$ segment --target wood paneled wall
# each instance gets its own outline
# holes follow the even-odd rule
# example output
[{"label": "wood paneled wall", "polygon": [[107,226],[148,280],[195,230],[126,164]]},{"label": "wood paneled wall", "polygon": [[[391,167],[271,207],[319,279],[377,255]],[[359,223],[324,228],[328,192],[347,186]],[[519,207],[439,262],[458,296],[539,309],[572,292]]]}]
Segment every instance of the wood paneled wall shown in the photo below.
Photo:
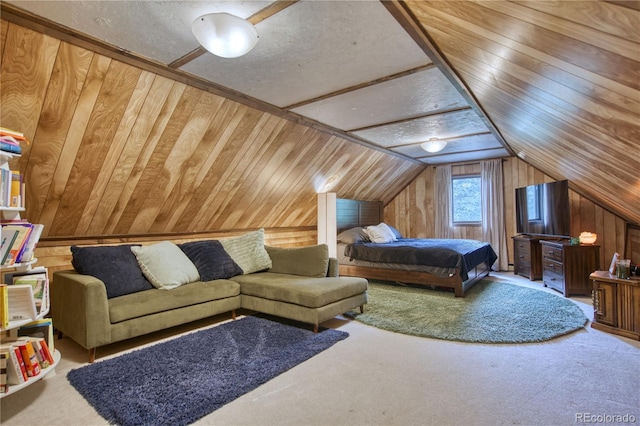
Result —
[{"label": "wood paneled wall", "polygon": [[[385,206],[384,213],[385,221],[396,227],[404,235],[416,238],[433,238],[435,234],[435,186],[435,167],[429,167],[390,203]],[[571,232],[575,237],[584,231],[594,232],[599,236],[596,244],[600,245],[601,268],[608,268],[613,252],[624,253],[626,221],[611,213],[574,190],[570,181]],[[518,158],[513,158],[503,161],[505,212],[505,220],[508,237],[516,235],[515,214],[515,189],[521,187],[555,180]],[[482,239],[479,226],[457,226],[454,231],[456,238]],[[468,174],[481,172],[479,164],[457,165],[452,168],[452,174]],[[508,241],[509,264],[513,264],[513,243]]]}]

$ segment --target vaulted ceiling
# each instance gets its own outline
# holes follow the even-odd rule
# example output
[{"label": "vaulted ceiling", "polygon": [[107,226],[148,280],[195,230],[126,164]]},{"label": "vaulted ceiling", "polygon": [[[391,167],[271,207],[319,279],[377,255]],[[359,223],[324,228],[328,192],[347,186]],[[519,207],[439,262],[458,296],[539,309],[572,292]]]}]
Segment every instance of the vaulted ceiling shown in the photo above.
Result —
[{"label": "vaulted ceiling", "polygon": [[[14,22],[25,23],[62,38],[197,87],[395,158],[410,179],[421,166],[465,162],[516,155],[553,178],[570,180],[572,188],[632,222],[640,223],[640,154],[636,154],[640,144],[640,13],[637,2],[567,1],[406,1],[298,1],[117,1],[7,1],[2,11]],[[261,36],[251,53],[236,59],[217,58],[200,47],[190,31],[191,22],[204,13],[226,11],[251,20]],[[433,138],[449,142],[442,152],[431,154],[421,149],[419,144]],[[388,186],[383,180],[370,184]],[[394,187],[386,197],[399,191]]]}]

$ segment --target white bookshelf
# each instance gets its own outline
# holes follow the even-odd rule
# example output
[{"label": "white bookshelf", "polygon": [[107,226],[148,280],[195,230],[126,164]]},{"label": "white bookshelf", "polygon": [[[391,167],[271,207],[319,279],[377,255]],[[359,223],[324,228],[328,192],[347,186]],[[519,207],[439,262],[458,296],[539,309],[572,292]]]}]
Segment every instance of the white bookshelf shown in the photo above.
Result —
[{"label": "white bookshelf", "polygon": [[48,367],[41,370],[41,372],[37,375],[29,378],[23,383],[16,385],[8,385],[8,391],[5,393],[0,393],[0,399],[1,399],[21,390],[33,384],[51,374],[55,372],[55,368],[61,360],[61,356],[59,351],[55,350],[53,355],[54,359],[54,363]]},{"label": "white bookshelf", "polygon": [[[0,393],[0,399],[19,391],[55,372],[55,368],[61,358],[59,351],[55,350],[53,354],[54,363],[47,368],[43,368],[38,375],[29,378],[23,383],[15,385],[8,385],[8,391],[4,393]],[[9,321],[8,326],[0,329],[0,336],[5,336],[10,334],[11,330],[15,330],[36,320],[44,319],[49,312],[50,306],[50,302],[49,287],[47,282],[46,289],[46,306],[43,299],[43,305],[35,318],[23,319],[19,320]],[[9,266],[3,266],[0,277],[0,282],[3,281],[5,273],[30,271],[35,264],[37,263],[38,259],[34,258],[29,261],[21,263],[15,263]],[[0,206],[0,217],[6,220],[17,220],[21,219],[20,213],[26,210],[23,205],[19,207]],[[5,169],[9,169],[9,161],[20,157],[20,154],[11,153],[0,150],[0,168]],[[22,199],[21,204],[24,204]]]}]

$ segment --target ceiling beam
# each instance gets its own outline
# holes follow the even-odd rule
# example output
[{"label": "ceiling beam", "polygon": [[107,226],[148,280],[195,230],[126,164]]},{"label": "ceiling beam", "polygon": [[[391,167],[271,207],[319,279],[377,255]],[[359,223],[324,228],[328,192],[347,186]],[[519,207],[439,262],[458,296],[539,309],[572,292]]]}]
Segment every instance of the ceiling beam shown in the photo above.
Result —
[{"label": "ceiling beam", "polygon": [[306,105],[323,100],[368,87],[410,75],[433,68],[436,66],[432,63],[383,77],[378,79],[356,85],[336,91],[314,98],[305,100],[298,103],[283,107],[284,109],[291,110]]}]

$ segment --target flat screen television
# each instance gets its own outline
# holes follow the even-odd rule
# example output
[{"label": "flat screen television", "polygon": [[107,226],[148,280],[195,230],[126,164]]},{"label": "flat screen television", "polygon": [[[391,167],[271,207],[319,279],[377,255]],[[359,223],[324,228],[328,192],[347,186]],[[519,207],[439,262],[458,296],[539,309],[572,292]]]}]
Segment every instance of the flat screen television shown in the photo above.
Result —
[{"label": "flat screen television", "polygon": [[516,207],[516,227],[518,233],[537,236],[551,236],[569,238],[571,233],[570,226],[570,208],[568,184],[568,180],[559,181],[528,186],[515,189]]}]

